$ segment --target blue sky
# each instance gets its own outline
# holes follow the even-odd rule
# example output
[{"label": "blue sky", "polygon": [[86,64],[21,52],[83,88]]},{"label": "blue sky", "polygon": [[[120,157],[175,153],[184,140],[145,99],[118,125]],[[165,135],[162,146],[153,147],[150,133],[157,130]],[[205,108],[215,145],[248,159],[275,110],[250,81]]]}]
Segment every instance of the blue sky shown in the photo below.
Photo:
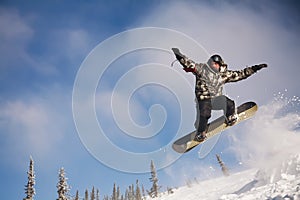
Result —
[{"label": "blue sky", "polygon": [[[300,20],[298,12],[299,6],[298,1],[212,1],[208,2],[196,1],[127,1],[79,1],[75,4],[71,1],[25,1],[1,1],[0,6],[0,111],[1,157],[0,166],[2,195],[3,199],[20,199],[26,197],[23,188],[27,181],[27,173],[30,154],[35,161],[36,183],[36,199],[53,199],[57,197],[56,188],[59,167],[64,167],[71,187],[70,193],[74,195],[77,189],[83,197],[84,189],[99,188],[101,195],[111,194],[114,181],[118,184],[123,191],[137,179],[149,190],[151,186],[148,173],[135,174],[119,171],[103,164],[88,151],[89,147],[83,143],[74,122],[72,107],[72,95],[75,81],[84,61],[102,42],[115,35],[135,28],[152,27],[168,28],[186,35],[201,45],[206,50],[201,52],[192,46],[175,41],[173,43],[189,56],[199,62],[205,62],[209,54],[220,53],[231,69],[239,69],[246,66],[266,62],[270,67],[242,82],[226,86],[226,93],[239,104],[248,100],[256,101],[260,105],[267,106],[278,92],[284,92],[289,96],[299,96],[299,68],[297,61],[300,55],[299,45]],[[193,75],[184,73],[177,64],[166,75],[157,70],[147,74],[137,71],[130,83],[139,83],[148,77],[163,81],[177,82],[174,87],[187,87],[182,95],[174,94],[171,87],[153,83],[141,88],[134,93],[128,103],[133,121],[141,128],[150,124],[149,109],[153,104],[162,104],[165,109],[153,107],[154,125],[143,134],[152,134],[156,137],[141,139],[142,135],[129,136],[123,133],[114,120],[110,105],[112,92],[119,79],[134,67],[150,63],[159,63],[166,66],[174,60],[171,52],[148,49],[125,54],[113,62],[102,76],[95,94],[96,113],[100,124],[110,140],[127,151],[145,153],[162,148],[176,137],[175,133],[180,126],[180,106],[192,114],[184,120],[184,130],[192,130],[194,121],[193,89],[189,90],[187,85],[180,85],[183,80],[193,86]],[[233,171],[246,166],[240,163],[251,163],[251,159],[238,147],[239,138],[233,134],[242,132],[247,125],[242,125],[228,131],[206,146],[209,150],[214,147],[203,159],[199,158],[199,148],[179,158],[168,167],[159,170],[160,185],[173,187],[183,184],[187,178],[197,176],[203,178],[219,175],[215,154],[222,154],[223,159]],[[106,149],[100,148],[101,154],[111,157],[118,165],[123,166],[125,161]],[[152,42],[157,45],[173,44],[172,38],[165,38],[161,35]],[[121,91],[115,93],[117,105],[124,105],[126,109],[115,112],[123,114],[127,109]],[[116,44],[107,50],[108,55],[127,45]],[[166,120],[163,127],[157,135],[151,132],[161,125],[162,120]],[[130,125],[122,114],[120,123]],[[99,67],[103,58],[99,55]],[[182,106],[183,101],[192,103]],[[143,42],[143,38],[135,40]]]}]

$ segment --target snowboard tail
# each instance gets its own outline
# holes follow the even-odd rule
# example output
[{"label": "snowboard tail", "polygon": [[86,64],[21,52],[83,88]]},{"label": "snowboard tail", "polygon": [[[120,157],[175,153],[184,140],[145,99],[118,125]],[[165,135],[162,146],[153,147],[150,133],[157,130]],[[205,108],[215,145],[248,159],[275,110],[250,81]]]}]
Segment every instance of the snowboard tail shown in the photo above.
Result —
[{"label": "snowboard tail", "polygon": [[[225,116],[221,116],[208,124],[208,127],[206,135],[207,137],[206,139],[200,142],[194,140],[196,134],[196,130],[180,138],[173,143],[172,147],[176,152],[180,153],[184,153],[189,151],[200,144],[204,142],[208,139],[221,132],[227,129],[232,126],[227,126],[228,125],[224,122],[226,121],[226,117]],[[233,126],[236,125],[242,121],[248,119],[253,116],[256,112],[258,108],[257,104],[254,102],[247,102],[237,107],[237,113],[238,117],[237,121]]]}]

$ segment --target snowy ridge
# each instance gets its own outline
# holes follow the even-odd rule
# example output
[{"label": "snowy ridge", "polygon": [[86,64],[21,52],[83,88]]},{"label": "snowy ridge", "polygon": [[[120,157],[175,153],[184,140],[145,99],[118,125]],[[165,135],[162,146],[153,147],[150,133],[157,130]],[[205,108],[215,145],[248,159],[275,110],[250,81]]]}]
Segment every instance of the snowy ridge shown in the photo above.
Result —
[{"label": "snowy ridge", "polygon": [[274,200],[287,199],[294,199],[292,200],[300,199],[300,154],[292,156],[276,168],[270,169],[262,169],[257,172],[255,176],[255,180],[253,182],[252,187],[250,190],[240,193],[234,192],[236,193],[224,195],[219,199],[225,200],[229,200],[242,199],[246,200],[255,199],[270,199]]},{"label": "snowy ridge", "polygon": [[289,158],[276,168],[272,170],[268,169],[253,169],[233,174],[227,177],[222,177],[210,180],[200,182],[191,186],[191,187],[186,186],[176,189],[173,194],[165,194],[155,199],[158,200],[255,200],[253,199],[261,200],[265,199],[270,200],[290,199],[296,200],[300,200],[300,154],[298,154]]}]

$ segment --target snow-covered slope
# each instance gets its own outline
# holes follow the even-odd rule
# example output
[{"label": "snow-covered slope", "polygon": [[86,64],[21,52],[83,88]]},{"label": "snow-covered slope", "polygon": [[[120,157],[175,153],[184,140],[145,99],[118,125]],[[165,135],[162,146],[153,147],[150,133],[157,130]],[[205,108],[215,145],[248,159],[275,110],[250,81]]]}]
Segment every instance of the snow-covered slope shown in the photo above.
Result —
[{"label": "snow-covered slope", "polygon": [[165,195],[157,199],[164,200],[180,200],[213,199],[218,199],[225,194],[232,193],[236,192],[248,183],[251,183],[254,179],[257,170],[252,170],[239,173],[226,177],[223,177],[211,180],[200,182],[189,187],[185,186],[175,190],[173,194]]},{"label": "snow-covered slope", "polygon": [[300,154],[298,155],[292,156],[276,168],[270,169],[253,169],[237,173],[226,177],[222,177],[211,180],[200,182],[189,187],[185,186],[174,190],[174,193],[170,194],[165,194],[155,199],[160,200],[218,200],[216,199],[225,200],[264,200],[262,199],[274,200],[287,199],[300,200]]},{"label": "snow-covered slope", "polygon": [[239,130],[243,130],[242,134],[234,134],[234,127],[231,131],[232,142],[229,149],[236,154],[236,155],[249,170],[233,174],[227,177],[222,177],[201,182],[188,186],[173,190],[175,193],[162,195],[156,200],[265,200],[274,200],[287,199],[300,200],[300,131],[300,98],[296,97],[290,98],[286,97],[280,93],[273,102],[260,107],[256,116],[246,123],[239,125]]}]

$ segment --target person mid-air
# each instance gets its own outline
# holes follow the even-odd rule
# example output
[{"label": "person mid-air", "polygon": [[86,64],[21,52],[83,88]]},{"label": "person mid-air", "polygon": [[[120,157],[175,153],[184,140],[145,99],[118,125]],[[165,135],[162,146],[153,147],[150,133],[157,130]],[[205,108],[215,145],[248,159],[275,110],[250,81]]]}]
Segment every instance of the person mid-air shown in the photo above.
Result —
[{"label": "person mid-air", "polygon": [[223,60],[220,55],[212,55],[209,59],[207,63],[196,63],[181,53],[178,48],[172,48],[176,58],[180,63],[183,67],[186,72],[190,72],[194,74],[196,78],[195,89],[195,94],[197,101],[197,118],[195,124],[196,130],[196,134],[194,140],[199,141],[203,141],[206,137],[206,133],[207,129],[208,121],[211,116],[211,110],[223,110],[226,117],[225,123],[229,126],[231,126],[236,122],[237,118],[235,106],[235,102],[226,96],[222,93],[224,84],[231,82],[236,82],[247,78],[252,75],[259,70],[267,67],[267,64],[260,64],[249,67],[247,67],[242,70],[235,71],[227,69],[227,64]]}]

